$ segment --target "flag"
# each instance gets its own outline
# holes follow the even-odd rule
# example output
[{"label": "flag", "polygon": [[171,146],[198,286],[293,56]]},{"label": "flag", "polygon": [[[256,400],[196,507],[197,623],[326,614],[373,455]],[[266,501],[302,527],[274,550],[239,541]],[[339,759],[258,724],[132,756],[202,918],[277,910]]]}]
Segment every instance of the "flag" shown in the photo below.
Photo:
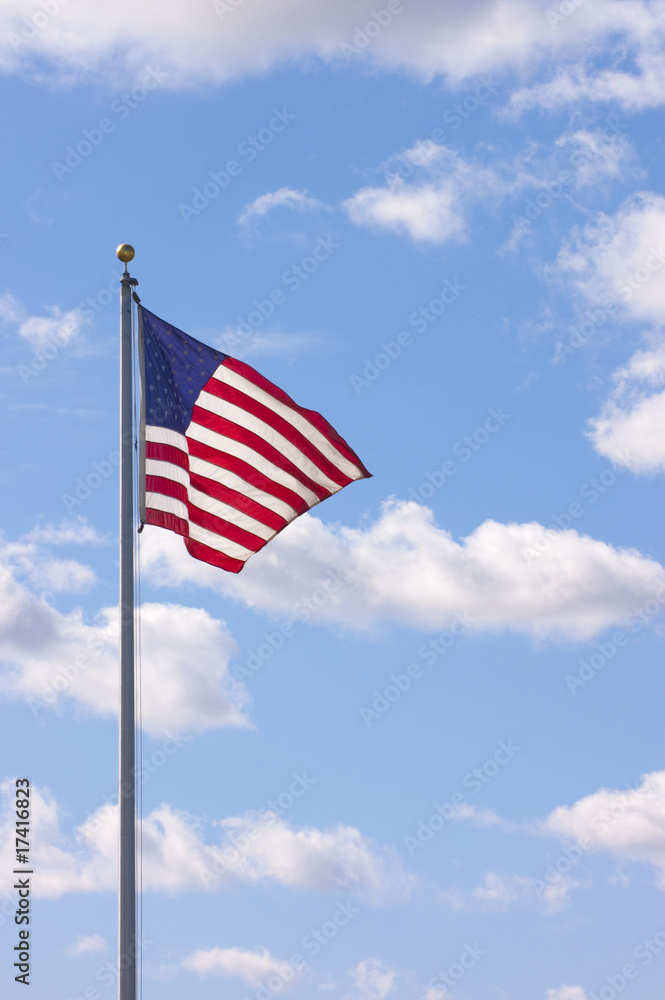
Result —
[{"label": "flag", "polygon": [[247,561],[291,521],[353,481],[370,476],[358,456],[319,413],[300,407],[285,393],[245,363],[205,345],[141,307],[140,316],[142,403],[142,520],[182,534],[191,556],[237,574]]}]

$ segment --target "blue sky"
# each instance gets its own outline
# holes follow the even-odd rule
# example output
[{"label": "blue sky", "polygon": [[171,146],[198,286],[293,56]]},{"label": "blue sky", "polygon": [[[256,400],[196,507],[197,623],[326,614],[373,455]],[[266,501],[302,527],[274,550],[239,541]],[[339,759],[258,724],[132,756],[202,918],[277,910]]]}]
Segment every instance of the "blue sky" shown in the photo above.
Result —
[{"label": "blue sky", "polygon": [[338,428],[373,474],[293,523],[235,577],[190,559],[179,537],[149,526],[141,537],[142,679],[143,995],[148,998],[398,1000],[657,1000],[665,981],[662,648],[665,577],[661,513],[665,400],[662,149],[664,4],[642,0],[547,3],[512,0],[283,3],[255,0],[76,5],[10,0],[1,13],[3,166],[0,223],[3,444],[2,607],[2,995],[23,996],[13,974],[13,781],[28,775],[34,788],[32,995],[60,1000],[113,997],[116,925],[118,276],[117,243],[136,246],[132,272],[146,307],[194,336],[241,358]]}]

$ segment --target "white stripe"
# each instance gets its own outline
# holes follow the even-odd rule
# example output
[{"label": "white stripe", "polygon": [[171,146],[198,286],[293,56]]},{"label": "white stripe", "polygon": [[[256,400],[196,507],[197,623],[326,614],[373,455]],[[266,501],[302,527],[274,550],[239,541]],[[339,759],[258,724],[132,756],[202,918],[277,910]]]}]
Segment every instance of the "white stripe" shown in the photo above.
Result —
[{"label": "white stripe", "polygon": [[206,410],[227,419],[241,427],[254,433],[261,439],[272,446],[312,480],[332,494],[341,487],[323,473],[300,449],[267,423],[236,404],[231,403],[202,390],[197,400],[197,404]]},{"label": "white stripe", "polygon": [[359,468],[338,451],[336,447],[304,416],[256,385],[248,379],[222,364],[215,372],[212,377],[241,391],[280,415],[312,442],[317,449],[334,465],[349,478],[356,480],[364,476]]},{"label": "white stripe", "polygon": [[[319,502],[319,497],[289,473],[281,469],[248,446],[219,434],[201,425],[192,422],[187,429],[187,436],[203,443],[219,451],[224,451],[244,461],[272,480],[286,487],[299,496],[303,498],[310,507]],[[336,486],[335,491],[341,488]]]},{"label": "white stripe", "polygon": [[188,488],[189,486],[189,475],[187,470],[176,464],[146,457],[146,476],[157,476],[177,482]]},{"label": "white stripe", "polygon": [[191,455],[189,461],[191,475],[198,475],[216,482],[253,500],[262,506],[284,518],[287,523],[297,516],[297,511],[283,500],[279,499],[248,482],[232,471],[218,466]]},{"label": "white stripe", "polygon": [[170,445],[188,454],[188,449],[186,437],[178,432],[170,429],[154,425],[146,424],[146,441]]},{"label": "white stripe", "polygon": [[203,511],[216,516],[259,537],[267,540],[275,534],[275,529],[265,525],[246,514],[231,506],[190,487],[188,494],[191,503]]},{"label": "white stripe", "polygon": [[153,509],[173,514],[187,522],[189,519],[189,514],[186,505],[181,501],[165,495],[148,492],[146,495],[146,509]]},{"label": "white stripe", "polygon": [[239,560],[246,561],[254,552],[222,536],[213,533],[207,529],[190,522],[190,538],[200,542],[217,551]]}]

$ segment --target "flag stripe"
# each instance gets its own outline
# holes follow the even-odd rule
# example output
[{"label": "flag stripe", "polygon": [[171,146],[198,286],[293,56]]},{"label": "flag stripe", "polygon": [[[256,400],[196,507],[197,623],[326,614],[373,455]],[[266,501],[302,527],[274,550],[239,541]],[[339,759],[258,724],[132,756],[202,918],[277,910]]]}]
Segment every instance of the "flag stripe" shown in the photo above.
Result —
[{"label": "flag stripe", "polygon": [[358,457],[328,421],[317,412],[300,407],[284,392],[245,363],[228,356],[222,368],[237,372],[270,395],[305,418],[307,422],[312,424],[361,474],[352,477],[353,479],[370,478],[370,474]]},{"label": "flag stripe", "polygon": [[188,512],[186,504],[181,501],[161,492],[156,493],[148,490],[146,493],[146,508],[153,509],[164,514],[170,515],[182,522],[184,528],[178,532],[187,535]]},{"label": "flag stripe", "polygon": [[219,450],[228,452],[255,467],[266,476],[282,484],[305,501],[306,508],[314,505],[319,502],[319,496],[303,484],[286,470],[267,459],[246,444],[226,436],[198,423],[191,423],[188,429],[188,440],[192,438]]},{"label": "flag stripe", "polygon": [[[346,485],[352,480],[334,466],[324,454],[294,426],[279,413],[266,407],[263,403],[214,377],[209,382],[199,401],[205,407],[257,432],[264,437],[271,433],[264,428],[269,428],[280,437],[268,437],[281,451],[303,466],[316,481],[329,489],[331,483],[339,488]],[[207,399],[214,396],[220,403],[225,402],[227,406],[211,406]]]},{"label": "flag stripe", "polygon": [[[315,481],[310,474],[313,470],[312,464],[303,457],[302,466],[293,462],[288,453],[292,451],[285,440],[265,426],[257,427],[251,416],[238,413],[233,415],[240,417],[240,423],[205,406],[195,405],[193,413],[193,421],[227,437],[249,446],[255,452],[291,474],[295,478],[321,499],[330,495],[338,489],[337,485],[329,481],[325,484]],[[215,398],[202,393],[202,397],[206,396],[205,402]]]},{"label": "flag stripe", "polygon": [[190,554],[195,558],[214,566],[233,573],[238,573],[244,566],[246,559],[233,558],[200,542],[186,537],[185,544]]},{"label": "flag stripe", "polygon": [[165,527],[184,536],[186,548],[195,558],[237,574],[246,561],[291,521],[354,480],[370,476],[358,457],[320,414],[301,408],[285,393],[247,365],[194,340],[147,311],[141,310],[145,349],[141,354],[143,368],[141,380],[146,418],[142,464],[145,522]]},{"label": "flag stripe", "polygon": [[209,477],[232,487],[236,486],[235,479],[238,481],[237,489],[243,489],[245,484],[256,491],[256,500],[289,518],[291,510],[298,514],[307,510],[309,505],[303,497],[265,475],[254,466],[227,451],[217,449],[190,436],[188,440],[190,452],[190,468],[208,476],[206,468],[199,468],[198,462],[207,467],[212,465],[219,471]]},{"label": "flag stripe", "polygon": [[221,382],[240,391],[243,395],[254,399],[268,411],[278,415],[293,426],[305,439],[309,439],[320,454],[327,459],[333,469],[339,469],[349,482],[360,478],[358,474],[360,466],[355,462],[351,461],[335,445],[304,413],[291,399],[288,404],[281,397],[289,398],[283,392],[280,397],[274,392],[270,393],[259,384],[229,366],[231,358],[216,371],[207,387],[210,392],[218,392],[214,384]]},{"label": "flag stripe", "polygon": [[234,507],[190,486],[189,493],[190,507],[195,507],[206,514],[221,520],[255,536],[267,540],[274,535],[275,530]]},{"label": "flag stripe", "polygon": [[274,510],[259,503],[250,497],[232,489],[220,482],[198,474],[192,471],[190,477],[192,487],[233,507],[277,531],[283,527],[297,515],[292,510],[286,517],[278,515]]}]

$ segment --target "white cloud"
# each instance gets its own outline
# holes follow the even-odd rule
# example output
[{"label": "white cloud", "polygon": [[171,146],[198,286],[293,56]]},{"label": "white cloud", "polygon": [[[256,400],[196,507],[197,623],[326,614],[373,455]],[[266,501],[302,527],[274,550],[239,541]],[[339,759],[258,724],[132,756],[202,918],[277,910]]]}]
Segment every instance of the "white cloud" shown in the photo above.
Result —
[{"label": "white cloud", "polygon": [[280,984],[278,989],[281,993],[285,987],[295,985],[302,974],[287,961],[276,958],[265,948],[258,948],[253,951],[238,947],[224,948],[215,948],[197,951],[185,958],[182,963],[183,967],[200,975],[215,974],[225,976],[235,976],[241,978],[249,988],[257,988],[268,982],[274,977]]},{"label": "white cloud", "polygon": [[[327,830],[313,828],[295,829],[270,810],[223,819],[213,824],[223,832],[215,844],[207,844],[203,838],[200,820],[164,802],[141,821],[143,887],[147,891],[174,895],[186,892],[218,891],[237,882],[252,883],[268,881],[292,888],[321,892],[332,891],[358,895],[375,903],[405,896],[415,884],[391,851],[378,848],[355,828],[341,825]],[[61,811],[50,793],[33,787],[34,857],[41,876],[35,891],[44,898],[58,898],[68,893],[83,893],[113,890],[117,884],[117,807],[104,804],[69,836],[62,833],[60,821]],[[13,782],[6,782],[2,790],[5,796],[4,820],[0,836],[0,853],[5,863],[2,871],[11,873],[15,814],[12,810]]]},{"label": "white cloud", "polygon": [[665,197],[649,192],[640,192],[628,198],[613,217],[600,213],[596,221],[575,232],[572,239],[559,251],[556,266],[561,273],[568,276],[581,293],[591,302],[600,304],[611,303],[621,305],[622,312],[629,318],[661,324],[665,322],[665,298],[662,293],[662,272],[665,261],[665,244],[662,237],[665,227]]},{"label": "white cloud", "polygon": [[452,889],[439,893],[442,900],[458,909],[467,909],[478,907],[484,910],[503,910],[540,899],[544,904],[547,913],[557,912],[568,904],[570,892],[582,884],[566,875],[561,876],[551,884],[546,884],[543,889],[532,877],[517,875],[504,875],[494,872],[487,872],[482,884],[465,893]]},{"label": "white cloud", "polygon": [[384,965],[377,959],[368,959],[358,963],[349,973],[354,982],[355,988],[353,996],[359,1000],[383,1000],[396,989],[396,971]]},{"label": "white cloud", "polygon": [[24,309],[10,293],[6,293],[0,297],[0,319],[17,326],[19,334],[35,352],[42,351],[49,343],[63,349],[78,338],[86,323],[82,313],[77,308],[64,313],[56,306],[49,307],[49,316],[29,316]]},{"label": "white cloud", "polygon": [[651,349],[640,351],[633,355],[626,366],[618,370],[613,377],[614,387],[599,416],[591,420],[587,435],[599,453],[636,473],[665,472],[665,339]]},{"label": "white cloud", "polygon": [[107,950],[108,944],[105,938],[97,933],[92,935],[79,935],[74,943],[68,950],[68,954],[72,956],[77,956],[81,954],[94,953],[102,953]]},{"label": "white cloud", "polygon": [[[453,151],[430,140],[422,140],[392,160],[398,168],[396,172],[389,173],[384,187],[364,187],[343,204],[352,222],[409,235],[414,240],[441,244],[450,240],[461,241],[467,234],[467,210],[473,202],[491,196],[504,188],[494,171],[464,160]],[[404,179],[404,173],[411,177],[419,171],[422,177],[411,182]]]},{"label": "white cloud", "polygon": [[511,630],[532,635],[588,639],[621,620],[639,604],[653,598],[665,583],[664,568],[633,550],[620,550],[572,530],[558,531],[535,524],[502,524],[488,520],[460,543],[436,524],[432,511],[413,502],[392,501],[385,503],[377,520],[360,528],[326,525],[313,515],[301,515],[237,576],[226,575],[190,557],[178,535],[156,528],[143,532],[142,564],[146,575],[156,584],[177,586],[187,582],[207,587],[268,612],[364,631],[385,622],[428,630],[450,628],[461,614],[472,620],[469,627],[481,631]]},{"label": "white cloud", "polygon": [[634,177],[642,176],[637,164],[637,155],[634,145],[625,135],[608,133],[604,131],[591,131],[586,128],[565,133],[557,139],[556,146],[565,156],[565,160],[574,170],[576,188],[595,186],[605,179],[622,180],[630,174]]},{"label": "white cloud", "polygon": [[264,216],[276,207],[284,207],[302,212],[323,207],[322,203],[316,199],[309,197],[306,190],[299,191],[287,187],[283,187],[275,191],[267,193],[257,198],[243,209],[238,221],[241,226],[246,226],[253,220]]},{"label": "white cloud", "polygon": [[571,806],[559,806],[542,823],[543,832],[579,841],[589,850],[603,850],[629,860],[646,862],[658,868],[661,876],[661,886],[665,889],[665,770],[645,775],[638,787],[626,791],[612,790],[603,788],[577,801]]},{"label": "white cloud", "polygon": [[22,537],[25,542],[47,545],[64,545],[68,544],[93,545],[106,543],[107,539],[98,533],[96,529],[82,516],[69,519],[63,519],[59,525],[48,524],[44,525],[38,525]]},{"label": "white cloud", "polygon": [[[164,0],[157,18],[149,0],[100,0],[93,8],[85,4],[61,6],[44,27],[25,29],[23,0],[4,0],[0,28],[0,67],[49,79],[69,80],[100,73],[126,85],[129,74],[139,78],[147,65],[158,66],[166,87],[177,87],[199,82],[218,82],[263,72],[285,63],[316,58],[329,62],[362,59],[371,67],[409,72],[427,80],[441,73],[453,85],[480,73],[517,69],[522,77],[549,66],[558,67],[555,79],[517,92],[513,107],[553,107],[568,101],[611,99],[633,109],[652,106],[664,98],[665,86],[657,57],[662,31],[662,3],[658,0],[599,0],[581,6],[554,26],[548,16],[549,0],[489,0],[406,3],[377,34],[374,0],[294,0],[286,7],[267,0],[231,4],[222,0],[194,6],[175,0]],[[598,52],[599,69],[594,71],[589,52]]]},{"label": "white cloud", "polygon": [[217,339],[217,345],[220,349],[236,358],[243,359],[254,356],[275,355],[282,355],[291,356],[320,348],[324,338],[314,332],[282,333],[274,331],[262,334],[256,333],[249,337],[233,328],[227,328]]},{"label": "white cloud", "polygon": [[556,989],[549,989],[547,992],[546,1000],[588,1000],[588,995],[582,987],[578,986],[573,986],[563,985]]},{"label": "white cloud", "polygon": [[[88,568],[70,560],[47,559],[34,545],[16,543],[0,545],[0,560],[5,570],[0,575],[0,659],[6,665],[0,677],[0,691],[7,697],[24,697],[37,715],[46,710],[59,708],[65,699],[71,699],[80,708],[95,715],[112,716],[118,710],[117,609],[102,608],[93,624],[88,624],[78,608],[65,615],[52,606],[45,594],[38,598],[18,577],[25,576],[38,588],[69,589],[91,581]],[[141,611],[142,641],[143,728],[156,737],[174,729],[196,731],[219,726],[245,726],[249,724],[243,710],[248,698],[242,685],[229,678],[228,662],[237,648],[224,623],[200,609],[168,604],[144,604]]]}]

